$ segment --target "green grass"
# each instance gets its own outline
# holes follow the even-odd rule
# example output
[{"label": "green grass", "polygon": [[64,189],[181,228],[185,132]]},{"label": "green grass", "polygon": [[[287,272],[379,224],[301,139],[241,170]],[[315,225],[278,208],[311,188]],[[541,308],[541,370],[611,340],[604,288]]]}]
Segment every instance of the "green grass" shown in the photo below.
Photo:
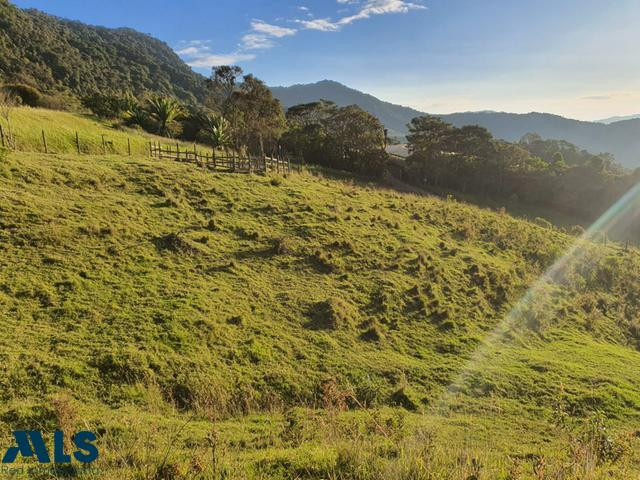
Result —
[{"label": "green grass", "polygon": [[[7,136],[10,131],[16,138],[16,149],[20,151],[45,153],[42,133],[44,129],[48,152],[58,154],[77,153],[76,136],[77,132],[82,154],[128,154],[128,140],[130,141],[132,154],[140,156],[149,156],[149,141],[161,142],[163,145],[174,146],[177,142],[181,148],[193,149],[194,145],[148,134],[138,129],[129,129],[101,122],[88,115],[82,116],[67,112],[62,112],[26,107],[13,108],[10,114],[10,128],[4,119],[0,119],[0,124]],[[197,150],[205,151],[211,148],[200,145]],[[103,146],[103,134],[106,143],[111,142],[105,150]]]},{"label": "green grass", "polygon": [[[211,173],[192,166],[144,157],[49,155],[16,152],[0,162],[0,348],[0,430],[3,438],[16,428],[91,429],[100,432],[102,474],[85,478],[244,478],[375,479],[470,478],[476,465],[482,478],[534,478],[534,466],[544,461],[548,478],[632,478],[640,472],[635,433],[640,407],[640,359],[636,323],[640,312],[638,251],[587,243],[589,254],[572,263],[562,282],[543,288],[506,336],[485,346],[483,356],[473,355],[528,288],[576,239],[556,230],[455,201],[399,193],[330,172],[309,171],[284,178]],[[24,115],[46,115],[74,126],[69,114],[23,110]],[[607,437],[621,458],[600,448]],[[607,419],[608,431],[595,412]]]}]

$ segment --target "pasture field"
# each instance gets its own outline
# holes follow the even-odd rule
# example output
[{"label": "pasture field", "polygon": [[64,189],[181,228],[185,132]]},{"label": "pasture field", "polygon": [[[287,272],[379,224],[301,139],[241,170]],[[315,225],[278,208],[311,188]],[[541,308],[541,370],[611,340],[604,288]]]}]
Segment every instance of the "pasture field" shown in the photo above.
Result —
[{"label": "pasture field", "polygon": [[[40,425],[45,431],[88,429],[99,433],[99,472],[76,470],[78,478],[133,479],[558,479],[639,478],[640,344],[639,251],[613,243],[605,245],[585,241],[582,254],[563,271],[561,279],[541,285],[524,304],[521,297],[577,239],[550,225],[532,223],[449,199],[403,194],[339,173],[311,168],[285,177],[213,173],[177,162],[154,160],[136,150],[132,156],[93,154],[78,156],[52,140],[54,154],[3,152],[0,167],[0,445],[8,444],[12,430]],[[109,128],[70,114],[21,109],[13,123],[21,138],[35,138],[43,121],[58,129],[98,131]],[[143,147],[148,137],[131,135],[132,144]]]}]

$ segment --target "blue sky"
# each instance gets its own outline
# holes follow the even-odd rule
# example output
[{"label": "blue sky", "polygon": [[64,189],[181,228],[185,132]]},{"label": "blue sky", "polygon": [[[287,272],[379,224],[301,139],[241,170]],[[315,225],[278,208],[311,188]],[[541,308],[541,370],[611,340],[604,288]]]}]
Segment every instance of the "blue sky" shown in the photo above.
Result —
[{"label": "blue sky", "polygon": [[13,0],[20,7],[34,7],[56,15],[111,27],[128,26],[164,40],[198,71],[207,74],[212,64],[235,62],[273,86],[333,79],[386,100],[434,113],[477,110],[495,110],[517,112],[544,111],[586,120],[640,113],[640,0],[437,0],[125,0],[95,1],[89,0]]}]

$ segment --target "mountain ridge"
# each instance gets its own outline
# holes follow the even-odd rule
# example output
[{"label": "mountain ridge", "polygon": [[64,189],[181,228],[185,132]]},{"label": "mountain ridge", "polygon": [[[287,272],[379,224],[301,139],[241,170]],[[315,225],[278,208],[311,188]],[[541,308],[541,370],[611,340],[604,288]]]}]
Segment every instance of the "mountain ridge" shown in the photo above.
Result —
[{"label": "mountain ridge", "polygon": [[619,116],[615,116],[597,120],[598,123],[610,124],[617,123],[630,120],[640,119],[640,114],[632,114],[634,115]]}]

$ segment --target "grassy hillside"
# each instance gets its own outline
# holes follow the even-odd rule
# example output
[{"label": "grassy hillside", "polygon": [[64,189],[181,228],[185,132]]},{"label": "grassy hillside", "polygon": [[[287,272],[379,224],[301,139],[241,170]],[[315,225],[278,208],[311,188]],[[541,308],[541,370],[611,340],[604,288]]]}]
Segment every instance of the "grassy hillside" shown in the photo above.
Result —
[{"label": "grassy hillside", "polygon": [[[403,194],[328,172],[310,171],[285,178],[210,173],[184,164],[135,156],[11,153],[0,162],[0,358],[4,373],[0,378],[0,431],[5,438],[14,428],[91,429],[100,433],[100,472],[77,472],[82,478],[332,478],[354,479],[635,478],[640,471],[635,432],[640,410],[639,310],[640,258],[637,251],[588,243],[555,280],[537,286],[523,303],[520,297],[576,239],[553,229],[449,200]],[[47,112],[59,126],[73,118]]]},{"label": "grassy hillside", "polygon": [[[129,129],[101,122],[88,115],[84,116],[71,113],[25,107],[11,109],[9,126],[5,119],[0,119],[0,125],[4,131],[5,137],[11,133],[15,138],[16,149],[20,151],[44,153],[44,144],[42,134],[44,129],[48,152],[58,154],[77,153],[76,134],[77,132],[81,154],[118,154],[123,155],[128,154],[128,141],[130,141],[132,155],[144,156],[149,154],[149,141],[158,142],[166,146],[171,145],[174,150],[176,142],[184,149],[193,149],[195,145],[149,134],[139,129]],[[212,148],[200,145],[195,148],[203,151]],[[106,150],[103,144],[103,136],[107,145]]]}]

